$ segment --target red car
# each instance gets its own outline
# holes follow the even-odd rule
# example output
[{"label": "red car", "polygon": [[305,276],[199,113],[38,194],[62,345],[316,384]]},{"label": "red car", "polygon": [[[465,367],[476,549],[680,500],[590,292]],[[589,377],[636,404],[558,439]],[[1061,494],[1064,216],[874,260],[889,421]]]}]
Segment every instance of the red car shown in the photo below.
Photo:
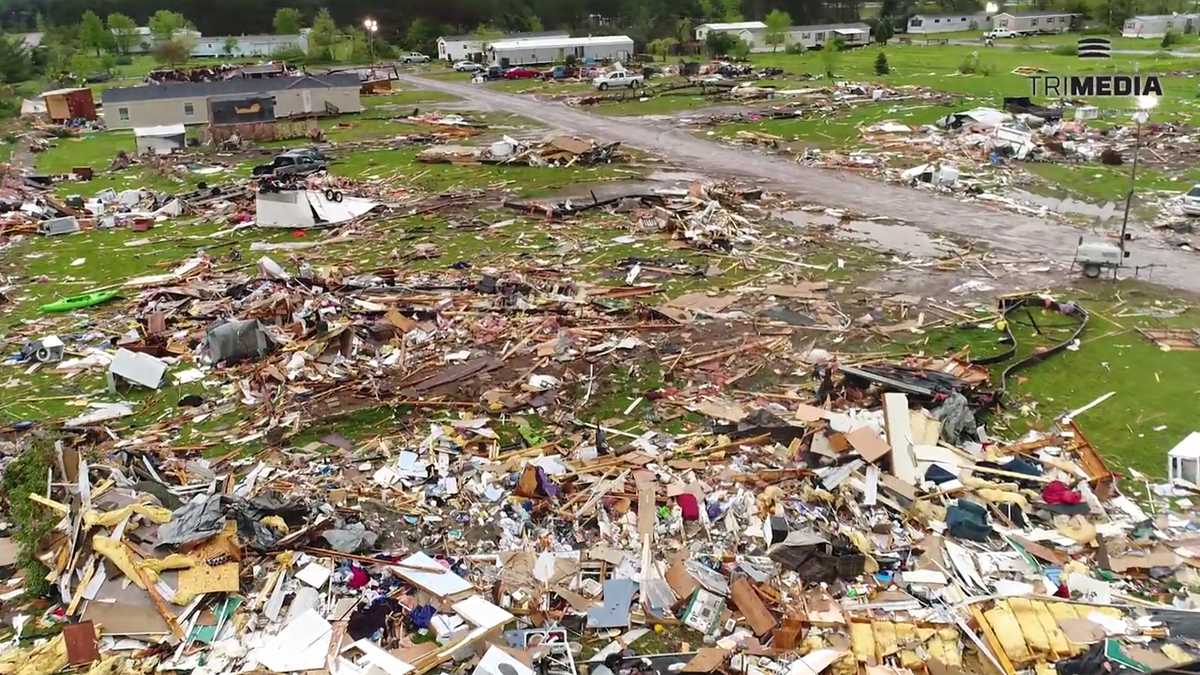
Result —
[{"label": "red car", "polygon": [[519,79],[532,79],[540,77],[541,75],[540,71],[534,69],[523,67],[514,67],[504,71],[504,78],[512,80]]}]

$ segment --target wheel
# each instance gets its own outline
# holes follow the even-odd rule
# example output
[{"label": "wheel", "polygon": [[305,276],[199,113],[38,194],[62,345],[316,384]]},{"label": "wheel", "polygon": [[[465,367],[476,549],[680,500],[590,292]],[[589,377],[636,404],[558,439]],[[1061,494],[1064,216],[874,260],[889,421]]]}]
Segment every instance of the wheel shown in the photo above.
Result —
[{"label": "wheel", "polygon": [[633,89],[635,89],[638,83],[636,81],[632,81],[628,84],[628,88]]},{"label": "wheel", "polygon": [[1099,278],[1101,271],[1101,266],[1097,264],[1093,264],[1089,263],[1084,265],[1083,270],[1085,276],[1090,279],[1094,279]]},{"label": "wheel", "polygon": [[600,83],[597,88],[601,91],[606,91],[608,88],[608,84],[606,83]]}]

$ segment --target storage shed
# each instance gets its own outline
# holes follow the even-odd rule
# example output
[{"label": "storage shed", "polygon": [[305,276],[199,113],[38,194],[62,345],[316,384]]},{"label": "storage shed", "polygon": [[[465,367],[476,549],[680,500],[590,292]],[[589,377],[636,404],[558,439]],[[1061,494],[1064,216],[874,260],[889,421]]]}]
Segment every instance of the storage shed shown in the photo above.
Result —
[{"label": "storage shed", "polygon": [[174,151],[184,149],[186,142],[186,129],[182,123],[147,127],[134,128],[137,151],[139,155],[147,154],[162,155],[167,155]]},{"label": "storage shed", "polygon": [[97,118],[96,107],[93,99],[92,92],[89,88],[83,87],[81,88],[67,88],[43,92],[40,97],[45,101],[49,117],[52,121],[61,122],[77,119],[95,120]]},{"label": "storage shed", "polygon": [[626,35],[615,35],[577,38],[562,37],[537,38],[500,41],[489,44],[487,51],[488,61],[502,67],[562,62],[572,55],[578,62],[611,61],[627,61],[634,53],[634,41]]}]

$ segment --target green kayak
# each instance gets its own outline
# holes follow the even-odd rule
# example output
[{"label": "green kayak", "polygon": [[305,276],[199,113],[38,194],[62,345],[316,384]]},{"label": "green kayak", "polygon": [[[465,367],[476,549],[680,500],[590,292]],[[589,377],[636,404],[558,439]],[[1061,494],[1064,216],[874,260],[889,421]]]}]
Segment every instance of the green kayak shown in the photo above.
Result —
[{"label": "green kayak", "polygon": [[101,304],[118,296],[118,291],[99,291],[60,299],[54,302],[42,305],[39,310],[44,313],[60,313],[73,311]]}]

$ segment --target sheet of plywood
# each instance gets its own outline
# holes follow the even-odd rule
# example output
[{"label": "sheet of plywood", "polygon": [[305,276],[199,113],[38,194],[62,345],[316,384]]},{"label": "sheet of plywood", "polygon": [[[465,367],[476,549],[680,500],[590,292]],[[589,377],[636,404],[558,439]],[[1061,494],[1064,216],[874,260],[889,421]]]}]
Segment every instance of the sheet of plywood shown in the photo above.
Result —
[{"label": "sheet of plywood", "polygon": [[777,621],[759,597],[750,582],[745,577],[740,577],[731,584],[731,596],[737,608],[746,618],[748,623],[755,634],[761,637],[777,626]]}]

